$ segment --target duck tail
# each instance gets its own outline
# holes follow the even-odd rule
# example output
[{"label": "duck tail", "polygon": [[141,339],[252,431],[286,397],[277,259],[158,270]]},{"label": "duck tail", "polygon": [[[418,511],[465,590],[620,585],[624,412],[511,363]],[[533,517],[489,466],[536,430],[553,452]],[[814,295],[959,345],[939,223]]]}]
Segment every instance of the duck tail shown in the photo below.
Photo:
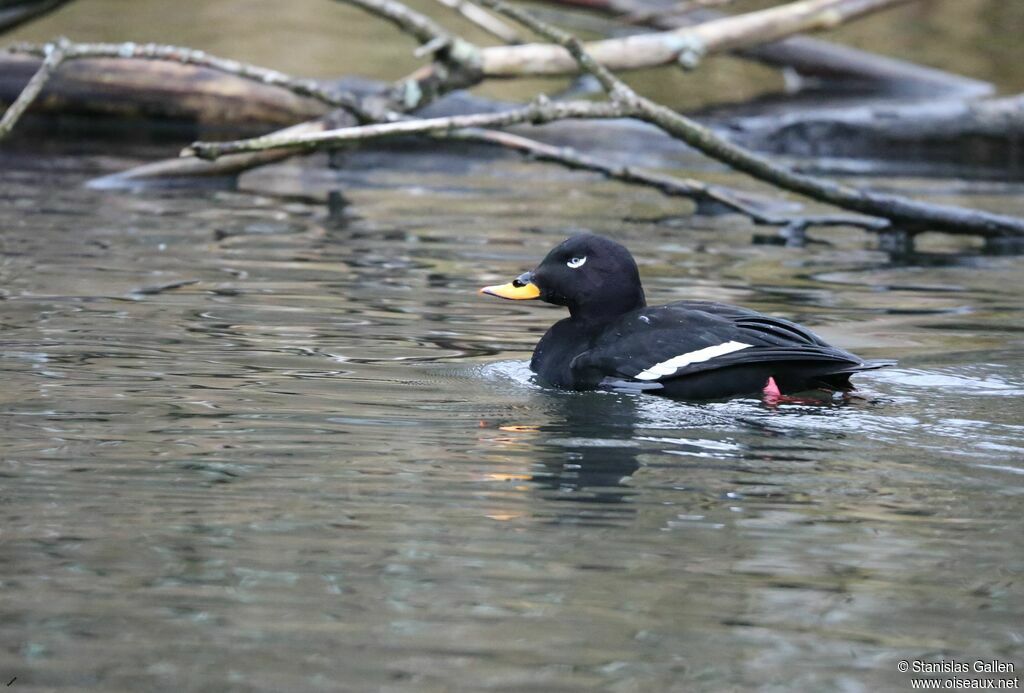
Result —
[{"label": "duck tail", "polygon": [[899,363],[895,360],[876,359],[864,361],[860,366],[851,369],[851,372],[859,372],[895,366]]}]

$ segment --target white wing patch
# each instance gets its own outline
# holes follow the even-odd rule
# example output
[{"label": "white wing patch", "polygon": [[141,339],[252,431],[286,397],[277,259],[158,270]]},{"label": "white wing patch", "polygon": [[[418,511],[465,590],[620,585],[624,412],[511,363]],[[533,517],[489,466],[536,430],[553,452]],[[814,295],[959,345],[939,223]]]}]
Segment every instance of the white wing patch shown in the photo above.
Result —
[{"label": "white wing patch", "polygon": [[674,373],[679,369],[691,364],[708,361],[713,358],[751,347],[752,345],[734,341],[730,341],[725,343],[701,349],[677,356],[657,364],[637,374],[634,379],[643,380],[656,380]]}]

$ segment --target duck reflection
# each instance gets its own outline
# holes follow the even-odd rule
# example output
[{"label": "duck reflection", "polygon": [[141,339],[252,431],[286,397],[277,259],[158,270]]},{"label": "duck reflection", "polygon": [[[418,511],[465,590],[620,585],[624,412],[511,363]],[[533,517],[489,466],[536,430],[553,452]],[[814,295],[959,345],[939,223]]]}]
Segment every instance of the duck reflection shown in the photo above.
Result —
[{"label": "duck reflection", "polygon": [[581,503],[623,503],[636,493],[630,486],[630,478],[641,466],[639,456],[643,450],[642,444],[635,439],[636,405],[634,396],[598,392],[576,393],[546,392],[544,412],[548,422],[538,425],[508,423],[498,426],[499,430],[509,435],[496,439],[516,444],[528,439],[531,450],[536,456],[530,473],[518,476],[551,500]]}]

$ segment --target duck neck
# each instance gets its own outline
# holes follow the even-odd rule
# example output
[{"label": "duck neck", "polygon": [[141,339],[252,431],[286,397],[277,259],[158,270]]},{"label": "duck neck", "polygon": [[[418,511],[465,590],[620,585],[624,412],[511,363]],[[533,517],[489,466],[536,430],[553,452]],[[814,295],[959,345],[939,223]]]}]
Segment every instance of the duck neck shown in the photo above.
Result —
[{"label": "duck neck", "polygon": [[618,295],[610,298],[568,306],[571,319],[575,322],[582,324],[599,324],[609,322],[628,312],[643,308],[647,305],[642,287],[637,287],[636,291],[631,293]]}]

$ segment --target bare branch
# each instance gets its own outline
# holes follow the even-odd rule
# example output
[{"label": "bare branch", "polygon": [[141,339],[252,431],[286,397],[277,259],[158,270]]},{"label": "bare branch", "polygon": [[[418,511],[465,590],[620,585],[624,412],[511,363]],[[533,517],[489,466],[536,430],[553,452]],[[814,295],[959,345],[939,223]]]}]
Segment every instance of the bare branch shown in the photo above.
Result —
[{"label": "bare branch", "polygon": [[[688,53],[703,55],[771,42],[798,33],[833,28],[852,19],[914,0],[800,0],[785,5],[706,22],[692,27],[587,43],[584,49],[599,63],[612,70],[626,70],[652,67],[671,63]],[[525,44],[517,46],[499,46],[481,49],[481,69],[484,77],[510,77],[530,75],[554,75],[575,74],[580,70],[578,64],[563,46],[548,44]]]},{"label": "bare branch", "polygon": [[581,101],[554,102],[542,97],[526,106],[501,112],[421,119],[415,119],[337,129],[291,137],[282,137],[275,134],[243,140],[220,142],[195,142],[182,152],[182,156],[194,155],[206,159],[215,159],[224,155],[281,148],[313,150],[340,147],[347,143],[411,135],[444,133],[463,128],[494,128],[523,123],[539,124],[570,118],[607,118],[622,117],[629,114],[616,104]]}]

